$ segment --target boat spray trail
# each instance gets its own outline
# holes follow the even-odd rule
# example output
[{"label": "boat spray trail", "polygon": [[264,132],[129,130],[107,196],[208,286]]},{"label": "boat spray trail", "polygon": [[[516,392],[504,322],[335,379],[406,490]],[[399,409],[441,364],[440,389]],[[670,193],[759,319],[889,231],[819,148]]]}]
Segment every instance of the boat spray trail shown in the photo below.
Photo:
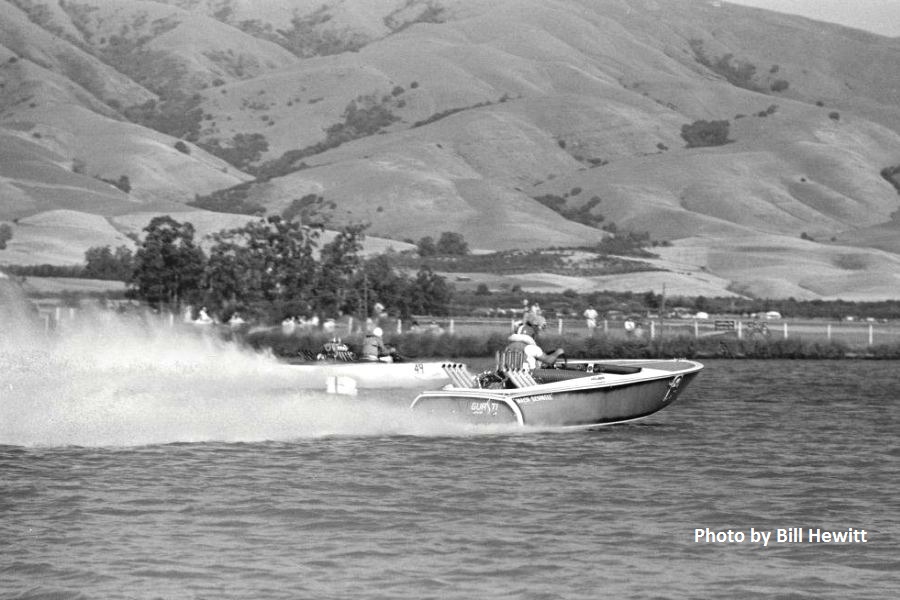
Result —
[{"label": "boat spray trail", "polygon": [[49,334],[29,327],[4,336],[0,344],[0,444],[63,446],[128,446],[177,442],[282,440],[331,435],[360,435],[411,434],[433,430],[407,412],[408,400],[384,393],[380,399],[334,396],[319,390],[304,390],[296,371],[267,354],[250,351],[197,328],[174,326],[151,315],[125,317],[99,310]]}]

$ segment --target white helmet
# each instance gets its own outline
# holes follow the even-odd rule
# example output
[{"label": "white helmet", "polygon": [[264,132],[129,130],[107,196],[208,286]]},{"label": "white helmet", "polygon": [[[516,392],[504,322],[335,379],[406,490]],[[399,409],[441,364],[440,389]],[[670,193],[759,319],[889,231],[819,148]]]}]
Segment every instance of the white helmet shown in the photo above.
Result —
[{"label": "white helmet", "polygon": [[382,337],[383,333],[382,329],[379,327],[377,327],[372,330],[373,335],[374,335],[378,337]]}]

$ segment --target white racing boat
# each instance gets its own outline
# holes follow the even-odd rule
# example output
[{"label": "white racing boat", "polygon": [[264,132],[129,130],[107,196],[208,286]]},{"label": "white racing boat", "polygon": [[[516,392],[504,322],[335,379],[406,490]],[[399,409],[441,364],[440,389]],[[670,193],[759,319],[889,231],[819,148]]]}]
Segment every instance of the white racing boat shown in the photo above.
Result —
[{"label": "white racing boat", "polygon": [[445,385],[452,381],[440,362],[398,362],[392,363],[357,361],[345,362],[316,361],[317,362],[290,363],[291,369],[299,375],[300,387],[304,389],[318,389],[339,394],[352,395],[356,393],[356,389],[420,389]]},{"label": "white racing boat", "polygon": [[347,344],[336,338],[324,344],[320,352],[316,356],[306,352],[304,358],[288,362],[295,373],[299,374],[300,388],[305,389],[323,389],[330,393],[345,395],[356,395],[358,389],[397,389],[410,388],[419,390],[424,387],[444,385],[451,381],[441,361],[417,361],[402,357],[394,351],[390,362],[360,360]]},{"label": "white racing boat", "polygon": [[673,402],[703,367],[700,363],[685,359],[663,360],[569,360],[555,368],[524,369],[511,366],[523,364],[519,358],[500,357],[495,370],[476,376],[463,364],[445,363],[443,368],[452,382],[443,389],[423,392],[412,402],[411,409],[435,417],[475,424],[494,425],[515,425],[535,427],[572,427],[585,428],[640,419],[661,410]]}]

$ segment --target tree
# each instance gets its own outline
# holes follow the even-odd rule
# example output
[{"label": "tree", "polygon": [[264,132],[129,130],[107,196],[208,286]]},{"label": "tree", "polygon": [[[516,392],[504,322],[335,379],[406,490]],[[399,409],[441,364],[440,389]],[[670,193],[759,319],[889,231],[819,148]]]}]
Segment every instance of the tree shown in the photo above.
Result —
[{"label": "tree", "polygon": [[240,228],[222,231],[212,236],[214,244],[211,249],[205,281],[209,304],[218,307],[249,309],[268,314],[272,319],[307,311],[313,296],[313,289],[317,280],[317,265],[313,255],[320,232],[318,228],[310,228],[274,215],[263,220],[253,221]]},{"label": "tree", "polygon": [[643,297],[643,304],[649,309],[655,310],[660,308],[661,304],[661,296],[658,296],[651,290],[645,293]]},{"label": "tree", "polygon": [[446,278],[436,274],[428,267],[421,267],[410,287],[410,301],[408,307],[410,314],[421,314],[442,315],[447,314],[453,294],[453,287],[447,283]]},{"label": "tree", "polygon": [[461,234],[454,232],[443,232],[440,237],[436,245],[436,250],[438,254],[453,255],[465,255],[469,253],[468,245]]},{"label": "tree", "polygon": [[126,175],[121,175],[119,179],[112,184],[125,193],[130,193],[132,188],[129,177]]},{"label": "tree", "polygon": [[134,269],[134,255],[130,248],[120,245],[113,253],[112,248],[108,245],[103,247],[91,247],[85,253],[85,267],[83,273],[83,277],[91,279],[129,281]]},{"label": "tree", "polygon": [[193,301],[199,294],[200,285],[205,263],[205,257],[202,251],[194,242],[194,227],[189,223],[181,223],[166,215],[153,218],[144,230],[146,235],[134,258],[134,269],[130,281],[134,295],[154,306],[165,305],[172,307],[179,307],[180,303]]},{"label": "tree", "polygon": [[429,236],[424,236],[416,243],[419,256],[421,257],[434,256],[437,252],[433,238]]},{"label": "tree", "polygon": [[316,288],[316,306],[326,311],[332,312],[351,310],[349,292],[352,287],[352,279],[357,272],[361,263],[359,253],[362,249],[362,243],[367,225],[356,224],[344,227],[335,237],[332,241],[323,246],[320,255],[320,263],[318,281]]},{"label": "tree", "polygon": [[681,127],[681,135],[686,142],[688,148],[723,145],[728,142],[729,129],[730,125],[728,120],[707,121],[703,120],[698,120],[691,124],[686,124]]},{"label": "tree", "polygon": [[299,220],[300,224],[316,227],[322,227],[328,225],[331,219],[331,212],[338,206],[332,201],[327,203],[323,196],[311,193],[299,198],[293,199],[290,205],[282,211],[282,217],[286,220]]},{"label": "tree", "polygon": [[353,280],[353,295],[351,299],[362,314],[371,314],[374,303],[379,302],[392,312],[398,312],[403,316],[410,314],[408,280],[394,270],[390,260],[386,255],[378,255],[362,263]]},{"label": "tree", "polygon": [[6,243],[13,238],[12,229],[9,224],[5,223],[0,224],[0,250],[6,249]]}]

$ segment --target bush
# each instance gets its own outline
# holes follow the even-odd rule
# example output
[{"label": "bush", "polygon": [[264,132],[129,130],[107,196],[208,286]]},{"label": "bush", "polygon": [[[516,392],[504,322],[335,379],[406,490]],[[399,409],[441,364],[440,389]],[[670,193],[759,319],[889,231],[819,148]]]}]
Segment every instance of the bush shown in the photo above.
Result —
[{"label": "bush", "polygon": [[440,237],[436,245],[436,250],[438,254],[447,255],[465,255],[469,253],[469,248],[467,243],[461,234],[454,232],[443,232]]},{"label": "bush", "polygon": [[121,175],[118,180],[113,179],[109,179],[97,176],[96,178],[109,184],[119,189],[126,194],[131,192],[131,187],[130,180],[127,175]]},{"label": "bush", "polygon": [[709,121],[699,120],[691,124],[683,125],[681,129],[681,136],[687,143],[687,148],[717,146],[723,145],[731,141],[728,139],[730,123],[726,120]]},{"label": "bush", "polygon": [[835,121],[839,121],[840,120],[840,116],[839,112],[835,111],[828,114],[829,118]]},{"label": "bush", "polygon": [[265,207],[249,199],[253,182],[245,182],[229,188],[213,192],[208,195],[195,195],[194,201],[187,203],[188,205],[217,212],[253,215],[261,215],[265,213]]},{"label": "bush", "polygon": [[779,79],[772,83],[769,89],[774,92],[781,92],[789,88],[789,82],[783,79]]},{"label": "bush", "polygon": [[0,225],[0,250],[6,249],[6,243],[13,238],[11,225],[4,223]]},{"label": "bush", "polygon": [[335,202],[326,202],[324,197],[314,194],[308,194],[298,199],[293,199],[290,205],[282,211],[282,217],[288,221],[294,220],[298,218],[303,225],[310,226],[324,226],[330,219],[329,213],[336,208]]},{"label": "bush", "polygon": [[[602,202],[601,198],[594,196],[578,208],[568,208],[566,199],[557,195],[549,194],[532,198],[568,220],[597,228],[602,224],[605,218],[602,214],[595,214],[591,211]],[[582,188],[576,187],[571,190],[570,195],[577,195],[582,192]]]},{"label": "bush", "polygon": [[755,65],[746,61],[737,60],[730,52],[718,58],[706,56],[702,39],[690,39],[689,44],[694,52],[695,60],[723,77],[730,83],[735,86],[754,91],[760,91],[759,87],[753,81],[756,71]]},{"label": "bush", "polygon": [[239,133],[232,137],[229,146],[222,146],[219,140],[214,138],[199,144],[206,151],[224,160],[236,168],[243,170],[249,170],[253,163],[257,162],[268,149],[268,142],[263,134],[255,133],[249,134]]},{"label": "bush", "polygon": [[174,148],[178,151],[184,154],[190,154],[190,149],[183,141],[179,140],[174,144]]}]

